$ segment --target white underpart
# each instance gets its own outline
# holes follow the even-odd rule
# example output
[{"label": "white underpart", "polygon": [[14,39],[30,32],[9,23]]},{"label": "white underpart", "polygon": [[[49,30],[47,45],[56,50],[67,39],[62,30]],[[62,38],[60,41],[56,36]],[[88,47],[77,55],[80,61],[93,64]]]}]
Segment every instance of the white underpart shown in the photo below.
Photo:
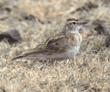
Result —
[{"label": "white underpart", "polygon": [[75,35],[75,37],[77,41],[76,45],[71,48],[68,52],[69,58],[71,58],[77,54],[80,48],[80,44],[82,40],[82,36],[78,33],[80,32],[76,32]]}]

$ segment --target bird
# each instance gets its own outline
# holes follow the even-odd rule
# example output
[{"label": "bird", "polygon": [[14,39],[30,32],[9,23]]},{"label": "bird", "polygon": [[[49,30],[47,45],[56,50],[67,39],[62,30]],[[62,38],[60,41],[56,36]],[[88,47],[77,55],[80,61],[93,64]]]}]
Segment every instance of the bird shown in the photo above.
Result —
[{"label": "bird", "polygon": [[21,58],[32,57],[30,58],[35,57],[42,58],[42,59],[47,61],[47,60],[51,61],[55,61],[55,60],[59,61],[73,58],[78,52],[80,48],[80,45],[82,41],[82,37],[79,32],[79,30],[83,25],[88,23],[88,21],[82,21],[82,23],[79,19],[73,18],[68,18],[66,21],[66,22],[63,28],[62,27],[62,31],[55,35],[53,35],[48,38],[43,42],[36,46],[35,48],[31,49],[25,53],[20,55],[13,58],[12,60],[15,60]]}]

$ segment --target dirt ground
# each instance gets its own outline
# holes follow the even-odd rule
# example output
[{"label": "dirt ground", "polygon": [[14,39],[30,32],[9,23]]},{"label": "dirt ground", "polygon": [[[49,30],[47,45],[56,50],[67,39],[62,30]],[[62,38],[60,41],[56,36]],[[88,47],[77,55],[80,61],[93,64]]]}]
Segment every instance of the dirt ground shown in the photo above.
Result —
[{"label": "dirt ground", "polygon": [[[110,0],[0,0],[0,33],[12,29],[18,29],[20,34],[22,38],[22,42],[10,45],[7,40],[0,41],[0,92],[110,92],[110,47],[106,47],[105,39],[107,35],[105,35],[106,31],[110,33]],[[81,29],[80,32],[83,37],[83,39],[79,53],[70,60],[56,61],[50,66],[48,62],[41,62],[35,58],[28,58],[20,59],[13,61],[11,59],[16,56],[21,54],[27,50],[27,49],[31,49],[35,47],[40,43],[46,40],[50,35],[54,35],[60,32],[65,24],[66,19],[71,17],[76,18],[84,21],[89,20],[90,22]]]}]

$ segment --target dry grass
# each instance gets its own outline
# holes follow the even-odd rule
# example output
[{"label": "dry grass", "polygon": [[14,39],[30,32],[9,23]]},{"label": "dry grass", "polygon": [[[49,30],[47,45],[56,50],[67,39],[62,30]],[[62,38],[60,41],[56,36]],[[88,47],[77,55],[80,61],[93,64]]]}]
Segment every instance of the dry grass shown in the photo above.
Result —
[{"label": "dry grass", "polygon": [[[110,12],[109,10],[110,4],[109,0],[88,0],[90,1],[84,0],[0,0],[0,32],[2,32],[13,28],[17,28],[20,32],[23,39],[22,43],[15,44],[11,46],[8,42],[3,42],[5,41],[0,42],[0,92],[110,92],[110,47],[106,48],[104,44],[105,39],[105,35],[99,35],[94,31],[94,27],[92,24],[93,21],[97,19],[104,21],[104,24],[107,29],[110,30]],[[11,61],[11,58],[21,53],[30,48],[33,48],[52,34],[56,34],[61,30],[64,25],[67,18],[74,17],[84,20],[90,20],[90,23],[83,28],[83,41],[81,45],[80,52],[72,59],[59,62],[55,61],[53,65],[49,65],[48,63],[42,63],[35,59],[26,59]],[[35,17],[35,19],[26,19],[26,16],[28,16],[31,15]]]}]

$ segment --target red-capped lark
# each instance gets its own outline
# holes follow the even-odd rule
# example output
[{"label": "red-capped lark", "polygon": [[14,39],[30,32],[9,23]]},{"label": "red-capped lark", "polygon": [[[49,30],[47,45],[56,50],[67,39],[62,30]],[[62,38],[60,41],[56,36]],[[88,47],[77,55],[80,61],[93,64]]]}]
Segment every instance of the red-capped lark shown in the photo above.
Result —
[{"label": "red-capped lark", "polygon": [[82,39],[82,37],[79,32],[79,29],[85,24],[87,24],[87,22],[80,22],[79,20],[72,18],[68,18],[70,19],[67,19],[66,23],[61,32],[58,34],[54,36],[50,36],[46,41],[38,45],[36,48],[32,49],[29,51],[12,59],[13,60],[26,57],[35,57],[42,58],[44,60],[54,61],[55,60],[59,61],[60,60],[64,60],[73,58],[73,56],[74,56],[78,53]]}]

